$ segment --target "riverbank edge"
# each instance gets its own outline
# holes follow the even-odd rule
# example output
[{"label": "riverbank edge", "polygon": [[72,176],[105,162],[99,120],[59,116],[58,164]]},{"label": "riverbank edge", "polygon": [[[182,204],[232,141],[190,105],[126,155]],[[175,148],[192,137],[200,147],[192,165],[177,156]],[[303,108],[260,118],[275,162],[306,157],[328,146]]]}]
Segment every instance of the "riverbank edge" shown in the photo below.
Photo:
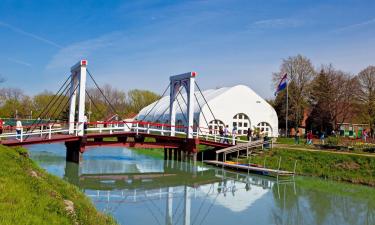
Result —
[{"label": "riverbank edge", "polygon": [[264,151],[264,154],[260,154],[244,159],[239,159],[239,163],[252,163],[264,166],[268,168],[277,169],[279,166],[279,161],[281,157],[280,170],[294,171],[294,166],[296,161],[296,166],[295,171],[297,175],[312,177],[316,177],[328,180],[345,182],[348,183],[366,185],[366,186],[375,187],[375,157],[369,157],[365,155],[336,154],[331,152],[311,151],[306,151],[289,148],[275,148]]},{"label": "riverbank edge", "polygon": [[[324,151],[305,151],[297,149],[287,148],[275,148],[271,150],[266,150],[264,155],[261,154],[244,159],[239,159],[239,163],[255,163],[263,166],[265,161],[267,168],[277,169],[281,155],[281,170],[293,171],[295,162],[297,159],[296,170],[296,174],[302,176],[322,178],[322,179],[336,181],[353,184],[359,184],[372,187],[375,187],[375,158],[360,154],[338,154],[334,152]],[[163,157],[163,149],[153,149],[150,152],[148,149],[140,152],[142,154],[159,158]],[[237,161],[236,157],[230,160]]]},{"label": "riverbank edge", "polygon": [[28,151],[21,147],[11,148],[0,145],[0,224],[94,224],[113,225],[117,224],[113,218],[98,211],[89,198],[84,195],[77,187],[53,175],[49,174],[28,157]]}]

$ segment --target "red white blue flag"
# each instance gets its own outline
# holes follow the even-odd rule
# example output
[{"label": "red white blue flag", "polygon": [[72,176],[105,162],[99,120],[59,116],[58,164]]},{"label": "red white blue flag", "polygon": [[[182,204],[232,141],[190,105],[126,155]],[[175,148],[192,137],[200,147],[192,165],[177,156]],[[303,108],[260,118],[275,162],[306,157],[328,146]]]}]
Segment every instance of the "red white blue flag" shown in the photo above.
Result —
[{"label": "red white blue flag", "polygon": [[276,92],[275,93],[275,97],[278,93],[279,92],[283,90],[287,87],[288,83],[287,77],[287,73],[285,73],[282,77],[277,88]]}]

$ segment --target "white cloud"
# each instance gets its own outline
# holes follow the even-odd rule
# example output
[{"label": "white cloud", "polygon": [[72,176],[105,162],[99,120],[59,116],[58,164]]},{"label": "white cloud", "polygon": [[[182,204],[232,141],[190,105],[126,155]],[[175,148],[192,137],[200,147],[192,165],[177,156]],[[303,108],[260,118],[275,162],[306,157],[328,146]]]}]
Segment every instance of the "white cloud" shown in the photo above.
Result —
[{"label": "white cloud", "polygon": [[294,19],[289,19],[283,18],[285,19],[280,18],[279,19],[275,19],[261,20],[255,22],[250,25],[250,28],[257,28],[264,29],[279,28],[277,29],[284,28],[293,28],[298,27],[303,25],[303,21]]},{"label": "white cloud", "polygon": [[343,32],[352,30],[356,29],[370,25],[375,25],[375,18],[362,22],[358,23],[347,26],[334,30],[334,32]]},{"label": "white cloud", "polygon": [[44,43],[58,48],[62,48],[62,46],[52,41],[42,37],[34,34],[32,33],[27,32],[19,28],[14,26],[0,21],[0,26],[5,27],[19,34],[30,37],[36,40],[40,41]]},{"label": "white cloud", "polygon": [[31,67],[31,64],[27,62],[20,60],[8,57],[7,60],[14,63],[25,66],[30,67]]},{"label": "white cloud", "polygon": [[70,45],[62,49],[56,54],[52,57],[51,61],[47,64],[46,69],[69,68],[74,62],[82,59],[86,59],[96,51],[100,49],[109,47],[114,46],[117,41],[123,37],[122,32],[113,32],[99,37],[79,42]]}]

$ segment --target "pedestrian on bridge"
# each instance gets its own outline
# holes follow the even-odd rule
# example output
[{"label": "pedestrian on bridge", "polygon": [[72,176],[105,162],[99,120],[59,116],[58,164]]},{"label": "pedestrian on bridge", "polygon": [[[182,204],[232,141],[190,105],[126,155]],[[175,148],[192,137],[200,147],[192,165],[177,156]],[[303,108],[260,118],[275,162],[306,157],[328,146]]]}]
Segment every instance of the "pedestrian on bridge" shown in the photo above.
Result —
[{"label": "pedestrian on bridge", "polygon": [[229,134],[228,125],[226,125],[224,131],[224,143],[230,144],[229,143]]},{"label": "pedestrian on bridge", "polygon": [[220,143],[224,143],[224,131],[222,127],[223,126],[219,126],[219,131],[220,139]]},{"label": "pedestrian on bridge", "polygon": [[17,133],[16,138],[18,140],[20,140],[21,136],[22,128],[22,122],[18,119],[17,118],[16,125],[16,135]]},{"label": "pedestrian on bridge", "polygon": [[84,116],[84,134],[87,134],[88,122],[87,116],[85,114]]}]

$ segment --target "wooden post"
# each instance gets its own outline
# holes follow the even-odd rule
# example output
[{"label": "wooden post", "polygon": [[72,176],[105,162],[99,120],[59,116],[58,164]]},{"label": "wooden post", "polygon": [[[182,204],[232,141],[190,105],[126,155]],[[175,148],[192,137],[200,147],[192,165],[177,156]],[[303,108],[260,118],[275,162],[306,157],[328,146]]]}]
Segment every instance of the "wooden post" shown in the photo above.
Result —
[{"label": "wooden post", "polygon": [[49,130],[48,139],[51,139],[51,134],[52,130],[51,132],[52,126],[53,125],[49,124]]},{"label": "wooden post", "polygon": [[281,157],[280,155],[278,167],[278,172],[280,170],[281,164]]},{"label": "wooden post", "polygon": [[164,160],[167,160],[168,158],[168,152],[167,148],[164,148]]}]

